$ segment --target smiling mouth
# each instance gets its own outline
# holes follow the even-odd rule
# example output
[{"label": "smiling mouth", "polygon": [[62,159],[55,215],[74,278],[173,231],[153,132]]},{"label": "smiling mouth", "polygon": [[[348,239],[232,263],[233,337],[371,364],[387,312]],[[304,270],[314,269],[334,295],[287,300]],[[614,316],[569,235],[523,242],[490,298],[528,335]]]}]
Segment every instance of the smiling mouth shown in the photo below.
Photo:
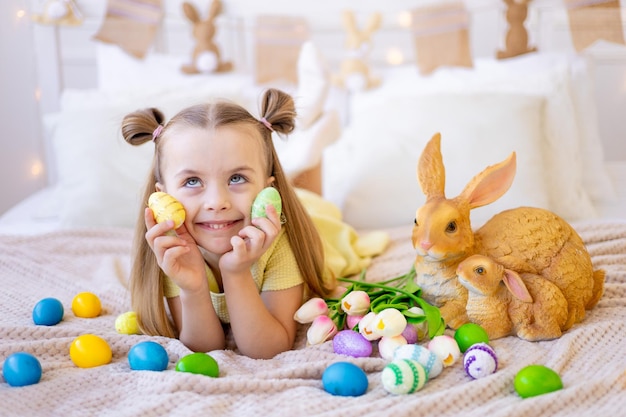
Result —
[{"label": "smiling mouth", "polygon": [[228,221],[230,222],[214,223],[200,223],[201,226],[207,229],[214,230],[222,230],[228,228],[237,223],[237,221]]}]

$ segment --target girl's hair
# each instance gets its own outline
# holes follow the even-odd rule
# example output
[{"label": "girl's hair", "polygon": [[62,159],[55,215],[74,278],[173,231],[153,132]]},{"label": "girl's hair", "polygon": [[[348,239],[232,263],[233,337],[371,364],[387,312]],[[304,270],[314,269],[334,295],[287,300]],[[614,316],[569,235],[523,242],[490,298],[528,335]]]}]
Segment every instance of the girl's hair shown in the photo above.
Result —
[{"label": "girl's hair", "polygon": [[[241,106],[227,101],[222,101],[192,106],[181,111],[166,124],[164,116],[158,109],[152,108],[136,111],[125,116],[122,123],[122,133],[125,140],[132,145],[138,145],[155,140],[155,150],[151,171],[147,179],[142,201],[147,202],[149,195],[155,191],[155,183],[161,182],[161,142],[175,139],[177,129],[188,127],[214,129],[225,126],[239,127],[254,130],[263,141],[267,165],[267,175],[275,178],[274,186],[279,192],[283,201],[283,212],[287,221],[283,226],[305,282],[307,295],[327,297],[335,286],[334,278],[325,266],[322,242],[316,228],[285,175],[275,150],[272,139],[272,131],[283,134],[291,133],[295,126],[295,106],[292,97],[278,89],[268,89],[263,96],[261,106],[261,120],[257,119]],[[133,261],[130,280],[131,304],[138,317],[140,328],[144,334],[176,337],[176,331],[166,311],[163,288],[165,276],[158,265],[156,259],[145,238],[147,231],[144,220],[145,203],[140,210],[134,238],[135,257]]]}]

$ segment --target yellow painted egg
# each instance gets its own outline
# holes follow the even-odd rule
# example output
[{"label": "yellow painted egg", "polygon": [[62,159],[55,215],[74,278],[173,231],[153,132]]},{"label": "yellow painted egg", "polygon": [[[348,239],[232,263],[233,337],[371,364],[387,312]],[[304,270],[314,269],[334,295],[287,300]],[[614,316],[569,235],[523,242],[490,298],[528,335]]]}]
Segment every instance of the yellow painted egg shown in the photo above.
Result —
[{"label": "yellow painted egg", "polygon": [[71,307],[73,312],[77,317],[88,318],[92,318],[96,317],[100,315],[102,309],[100,300],[96,294],[89,292],[81,292],[73,298]]},{"label": "yellow painted egg", "polygon": [[173,220],[175,229],[179,228],[185,221],[186,213],[182,204],[172,196],[164,192],[153,192],[148,199],[148,207],[152,210],[157,223],[161,223],[168,220]]},{"label": "yellow painted egg", "polygon": [[137,314],[133,311],[129,311],[119,315],[116,319],[115,324],[115,328],[118,333],[123,334],[131,335],[136,334],[141,334],[139,327],[137,318]]},{"label": "yellow painted egg", "polygon": [[93,334],[86,334],[78,337],[70,344],[70,358],[75,365],[82,368],[89,368],[104,365],[110,363],[112,359],[112,352],[110,347],[106,341],[100,337]]}]

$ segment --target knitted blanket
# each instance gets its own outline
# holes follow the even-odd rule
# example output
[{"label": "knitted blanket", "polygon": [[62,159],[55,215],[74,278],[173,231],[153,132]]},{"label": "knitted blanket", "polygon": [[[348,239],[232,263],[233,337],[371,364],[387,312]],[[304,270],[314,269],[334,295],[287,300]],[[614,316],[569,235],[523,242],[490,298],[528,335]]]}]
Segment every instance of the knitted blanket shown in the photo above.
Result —
[{"label": "knitted blanket", "polygon": [[[23,351],[36,355],[44,371],[39,383],[23,387],[12,387],[0,378],[0,416],[116,416],[196,415],[227,416],[265,415],[368,416],[508,416],[553,415],[590,416],[623,415],[626,407],[626,222],[596,221],[573,224],[586,242],[596,268],[606,269],[606,291],[600,302],[585,318],[557,340],[532,343],[511,336],[491,342],[500,360],[497,373],[475,380],[466,375],[460,362],[448,368],[413,395],[392,395],[381,384],[381,371],[388,362],[376,356],[358,359],[334,354],[331,341],[315,346],[306,346],[306,325],[301,326],[294,349],[266,361],[246,358],[232,349],[209,352],[219,364],[220,374],[217,378],[174,371],[175,362],[191,352],[178,341],[166,338],[118,334],[113,326],[117,315],[129,310],[129,296],[124,284],[130,268],[131,231],[120,229],[63,231],[34,236],[0,236],[0,362],[14,352]],[[409,228],[390,230],[391,245],[367,270],[367,280],[375,282],[408,272],[413,260]],[[321,378],[325,368],[337,361],[353,362],[367,373],[369,384],[367,392],[359,397],[334,396],[324,391]],[[522,400],[515,392],[513,382],[516,373],[528,364],[544,364],[559,373],[565,386],[561,391]],[[74,338],[85,333],[93,333],[105,339],[113,351],[112,363],[94,368],[79,368],[70,360],[69,347]],[[130,347],[143,340],[157,341],[168,351],[170,364],[164,372],[131,370],[127,358]],[[32,309],[40,299],[53,296],[62,301],[66,312],[63,320],[55,326],[38,326],[33,323]],[[104,310],[98,318],[78,318],[71,311],[71,299],[82,290],[97,293]]]}]

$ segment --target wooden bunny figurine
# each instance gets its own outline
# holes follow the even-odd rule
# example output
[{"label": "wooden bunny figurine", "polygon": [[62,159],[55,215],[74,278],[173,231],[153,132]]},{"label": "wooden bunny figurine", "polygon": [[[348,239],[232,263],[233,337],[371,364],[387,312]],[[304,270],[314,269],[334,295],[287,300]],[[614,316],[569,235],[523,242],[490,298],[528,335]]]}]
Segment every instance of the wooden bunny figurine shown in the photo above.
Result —
[{"label": "wooden bunny figurine", "polygon": [[491,203],[503,195],[509,188],[514,178],[516,167],[515,152],[505,160],[487,168],[473,178],[458,196],[450,199],[445,196],[445,172],[440,149],[440,135],[436,133],[426,146],[418,162],[418,180],[426,198],[424,205],[417,210],[412,235],[412,242],[416,252],[416,283],[422,287],[422,295],[428,301],[440,307],[441,313],[448,326],[456,328],[468,321],[466,307],[468,295],[467,290],[459,281],[456,274],[459,263],[471,255],[482,254],[490,257],[505,268],[523,273],[540,275],[553,283],[560,289],[568,303],[568,316],[565,329],[584,319],[585,310],[593,307],[603,294],[604,282],[604,270],[593,271],[591,259],[581,238],[570,225],[557,215],[547,210],[529,207],[522,207],[504,211],[495,215],[474,233],[470,223],[470,210]]},{"label": "wooden bunny figurine", "polygon": [[509,58],[527,53],[536,51],[536,47],[528,48],[528,34],[524,25],[528,12],[528,3],[532,0],[503,0],[507,5],[506,19],[509,25],[509,29],[506,35],[505,44],[506,50],[497,52],[497,59]]},{"label": "wooden bunny figurine", "polygon": [[380,13],[375,13],[371,15],[366,26],[363,30],[359,30],[353,11],[345,11],[343,14],[343,24],[347,34],[346,42],[347,56],[341,63],[339,73],[333,77],[334,84],[340,87],[344,87],[351,91],[361,91],[375,87],[380,84],[380,79],[371,75],[367,59],[371,45],[371,35],[380,27],[381,21],[381,17]]},{"label": "wooden bunny figurine", "polygon": [[568,303],[558,286],[538,275],[527,273],[520,274],[505,268],[488,257],[481,255],[472,255],[459,264],[457,271],[459,281],[468,291],[467,314],[470,321],[482,326],[492,340],[512,334],[529,341],[547,340],[560,337],[563,331],[567,330],[566,324],[568,316]]},{"label": "wooden bunny figurine", "polygon": [[183,10],[186,17],[193,24],[193,35],[196,41],[196,44],[192,54],[192,60],[190,64],[183,65],[181,69],[184,73],[190,74],[220,72],[228,71],[232,69],[232,64],[221,60],[219,49],[213,40],[215,33],[215,25],[214,21],[221,11],[222,4],[220,0],[213,0],[210,5],[208,15],[206,19],[202,20],[198,11],[195,6],[188,2],[183,3]]}]

